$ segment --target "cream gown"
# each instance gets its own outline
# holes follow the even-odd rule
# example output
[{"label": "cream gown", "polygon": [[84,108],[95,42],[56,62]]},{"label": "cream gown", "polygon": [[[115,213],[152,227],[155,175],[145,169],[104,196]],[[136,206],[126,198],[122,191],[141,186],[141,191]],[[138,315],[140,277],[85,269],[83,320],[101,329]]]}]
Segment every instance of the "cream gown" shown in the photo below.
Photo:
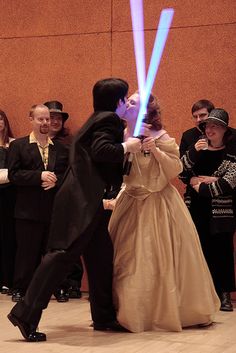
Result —
[{"label": "cream gown", "polygon": [[109,224],[109,230],[114,246],[114,278],[113,283],[114,301],[117,311],[117,320],[126,328],[132,332],[138,332],[162,329],[172,331],[180,331],[184,327],[208,322],[212,320],[215,313],[219,310],[220,302],[214,288],[210,273],[202,252],[197,232],[190,215],[180,195],[170,181],[182,171],[182,167],[179,157],[179,149],[174,139],[163,141],[156,139],[156,146],[163,151],[160,161],[156,161],[152,154],[145,158],[142,152],[135,154],[130,174],[125,180],[126,188],[118,199]]}]

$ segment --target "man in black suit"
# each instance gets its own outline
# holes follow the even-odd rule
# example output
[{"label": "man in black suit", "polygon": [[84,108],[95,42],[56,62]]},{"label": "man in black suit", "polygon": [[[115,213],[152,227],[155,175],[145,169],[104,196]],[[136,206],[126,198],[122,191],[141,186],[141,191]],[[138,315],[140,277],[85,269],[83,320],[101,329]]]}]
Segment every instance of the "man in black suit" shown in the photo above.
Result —
[{"label": "man in black suit", "polygon": [[[185,131],[182,135],[180,145],[180,157],[182,157],[191,146],[195,145],[195,144],[204,133],[201,129],[201,124],[205,121],[203,120],[207,119],[210,112],[214,107],[213,103],[211,101],[204,99],[202,99],[193,104],[191,111],[193,120],[195,125],[196,126],[192,128]],[[179,179],[185,184],[189,184],[190,180],[187,175],[186,173],[182,173],[179,175]],[[191,186],[186,186],[189,187]]]},{"label": "man in black suit", "polygon": [[9,149],[9,171],[8,169],[9,180],[16,186],[17,194],[15,209],[16,229],[17,248],[13,286],[14,291],[12,298],[13,301],[20,301],[23,297],[36,269],[40,262],[42,256],[45,252],[48,239],[49,227],[50,220],[54,198],[59,180],[63,175],[68,165],[68,153],[65,147],[59,143],[53,142],[48,136],[50,120],[50,116],[49,109],[43,105],[37,105],[32,107],[29,117],[32,127],[32,131],[30,135],[13,141]]},{"label": "man in black suit", "polygon": [[77,260],[79,255],[83,254],[87,271],[89,283],[91,313],[95,330],[113,330],[117,331],[123,329],[116,320],[116,316],[112,300],[112,272],[113,248],[107,229],[109,217],[108,211],[103,209],[103,199],[115,188],[122,183],[123,160],[126,152],[136,152],[140,150],[142,144],[138,138],[132,138],[122,144],[124,125],[120,118],[125,115],[128,85],[124,80],[111,78],[97,82],[93,88],[93,98],[94,112],[75,137],[71,147],[70,167],[55,200],[49,242],[48,246],[50,250],[46,255],[37,270],[25,296],[24,302],[17,303],[8,316],[9,320],[20,329],[24,338],[29,341],[46,341],[46,335],[36,331],[43,309],[46,308],[53,292],[70,270],[72,266]]},{"label": "man in black suit", "polygon": [[195,144],[203,133],[199,126],[208,116],[210,112],[214,107],[213,103],[208,100],[204,99],[202,99],[193,104],[191,111],[192,113],[192,118],[194,122],[195,126],[195,127],[192,128],[185,131],[182,136],[180,144],[180,155],[182,158],[182,156],[191,145]]}]

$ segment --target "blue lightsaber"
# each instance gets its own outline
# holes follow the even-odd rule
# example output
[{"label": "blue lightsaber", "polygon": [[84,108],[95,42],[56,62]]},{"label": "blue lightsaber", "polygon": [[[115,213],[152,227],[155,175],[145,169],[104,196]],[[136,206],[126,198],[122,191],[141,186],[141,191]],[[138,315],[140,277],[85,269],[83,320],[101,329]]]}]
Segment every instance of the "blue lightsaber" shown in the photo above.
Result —
[{"label": "blue lightsaber", "polygon": [[[162,10],[157,32],[151,58],[149,67],[146,81],[143,95],[139,112],[137,119],[135,128],[134,133],[134,137],[139,135],[142,122],[144,116],[146,112],[146,109],[150,95],[157,73],[162,55],[164,49],[168,34],[174,14],[174,10],[170,8],[171,9],[166,9]],[[137,67],[137,71],[139,71],[139,67]]]},{"label": "blue lightsaber", "polygon": [[142,0],[130,0],[131,15],[133,32],[134,49],[135,53],[136,65],[137,76],[138,82],[138,86],[140,94],[140,100],[142,103],[144,96],[144,91],[146,78],[145,57],[144,41],[144,37],[143,4]]}]

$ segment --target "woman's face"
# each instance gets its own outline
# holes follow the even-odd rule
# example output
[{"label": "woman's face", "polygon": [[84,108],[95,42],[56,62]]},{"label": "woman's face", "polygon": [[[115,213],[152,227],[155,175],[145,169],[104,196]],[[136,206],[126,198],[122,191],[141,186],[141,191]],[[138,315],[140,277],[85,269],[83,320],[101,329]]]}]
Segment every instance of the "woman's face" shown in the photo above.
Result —
[{"label": "woman's face", "polygon": [[4,119],[0,114],[0,132],[4,131],[5,127],[5,123]]},{"label": "woman's face", "polygon": [[124,117],[127,122],[131,121],[136,120],[140,107],[140,98],[138,93],[133,93],[128,99],[127,103],[127,107],[126,112]]},{"label": "woman's face", "polygon": [[218,124],[216,124],[213,122],[208,122],[206,125],[205,132],[207,136],[208,139],[213,142],[216,141],[218,144],[218,142],[222,142],[223,138],[227,128],[222,125]]}]

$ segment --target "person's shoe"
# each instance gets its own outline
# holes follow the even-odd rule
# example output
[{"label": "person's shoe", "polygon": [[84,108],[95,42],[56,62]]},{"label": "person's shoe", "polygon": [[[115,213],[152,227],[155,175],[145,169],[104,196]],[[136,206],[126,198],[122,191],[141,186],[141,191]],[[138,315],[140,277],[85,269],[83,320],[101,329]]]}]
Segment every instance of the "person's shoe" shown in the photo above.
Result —
[{"label": "person's shoe", "polygon": [[18,291],[14,291],[12,295],[12,301],[15,302],[19,302],[23,300],[24,296],[22,293],[23,292]]},{"label": "person's shoe", "polygon": [[9,288],[6,294],[8,295],[6,296],[12,296],[14,292],[12,288]]},{"label": "person's shoe", "polygon": [[13,314],[11,313],[10,312],[7,316],[9,320],[13,325],[18,327],[23,337],[29,342],[39,342],[46,341],[46,336],[45,334],[41,332],[37,332],[35,327],[23,322]]},{"label": "person's shoe", "polygon": [[76,288],[73,287],[69,288],[68,292],[69,298],[76,299],[80,299],[82,296],[82,294],[79,288]]},{"label": "person's shoe", "polygon": [[5,286],[2,286],[1,291],[2,294],[7,294],[9,290],[9,288]]},{"label": "person's shoe", "polygon": [[60,290],[57,290],[55,294],[54,294],[57,301],[58,302],[62,303],[70,301],[69,300],[69,295],[67,291],[63,289],[58,289]]},{"label": "person's shoe", "polygon": [[99,323],[93,322],[93,329],[99,331],[110,331],[125,332],[129,332],[129,330],[128,330],[122,326],[120,324],[118,321],[114,320],[114,321],[103,323]]},{"label": "person's shoe", "polygon": [[228,292],[223,292],[221,295],[220,300],[221,298],[221,305],[220,310],[223,311],[233,311],[233,306],[231,302],[231,300],[230,293]]}]

